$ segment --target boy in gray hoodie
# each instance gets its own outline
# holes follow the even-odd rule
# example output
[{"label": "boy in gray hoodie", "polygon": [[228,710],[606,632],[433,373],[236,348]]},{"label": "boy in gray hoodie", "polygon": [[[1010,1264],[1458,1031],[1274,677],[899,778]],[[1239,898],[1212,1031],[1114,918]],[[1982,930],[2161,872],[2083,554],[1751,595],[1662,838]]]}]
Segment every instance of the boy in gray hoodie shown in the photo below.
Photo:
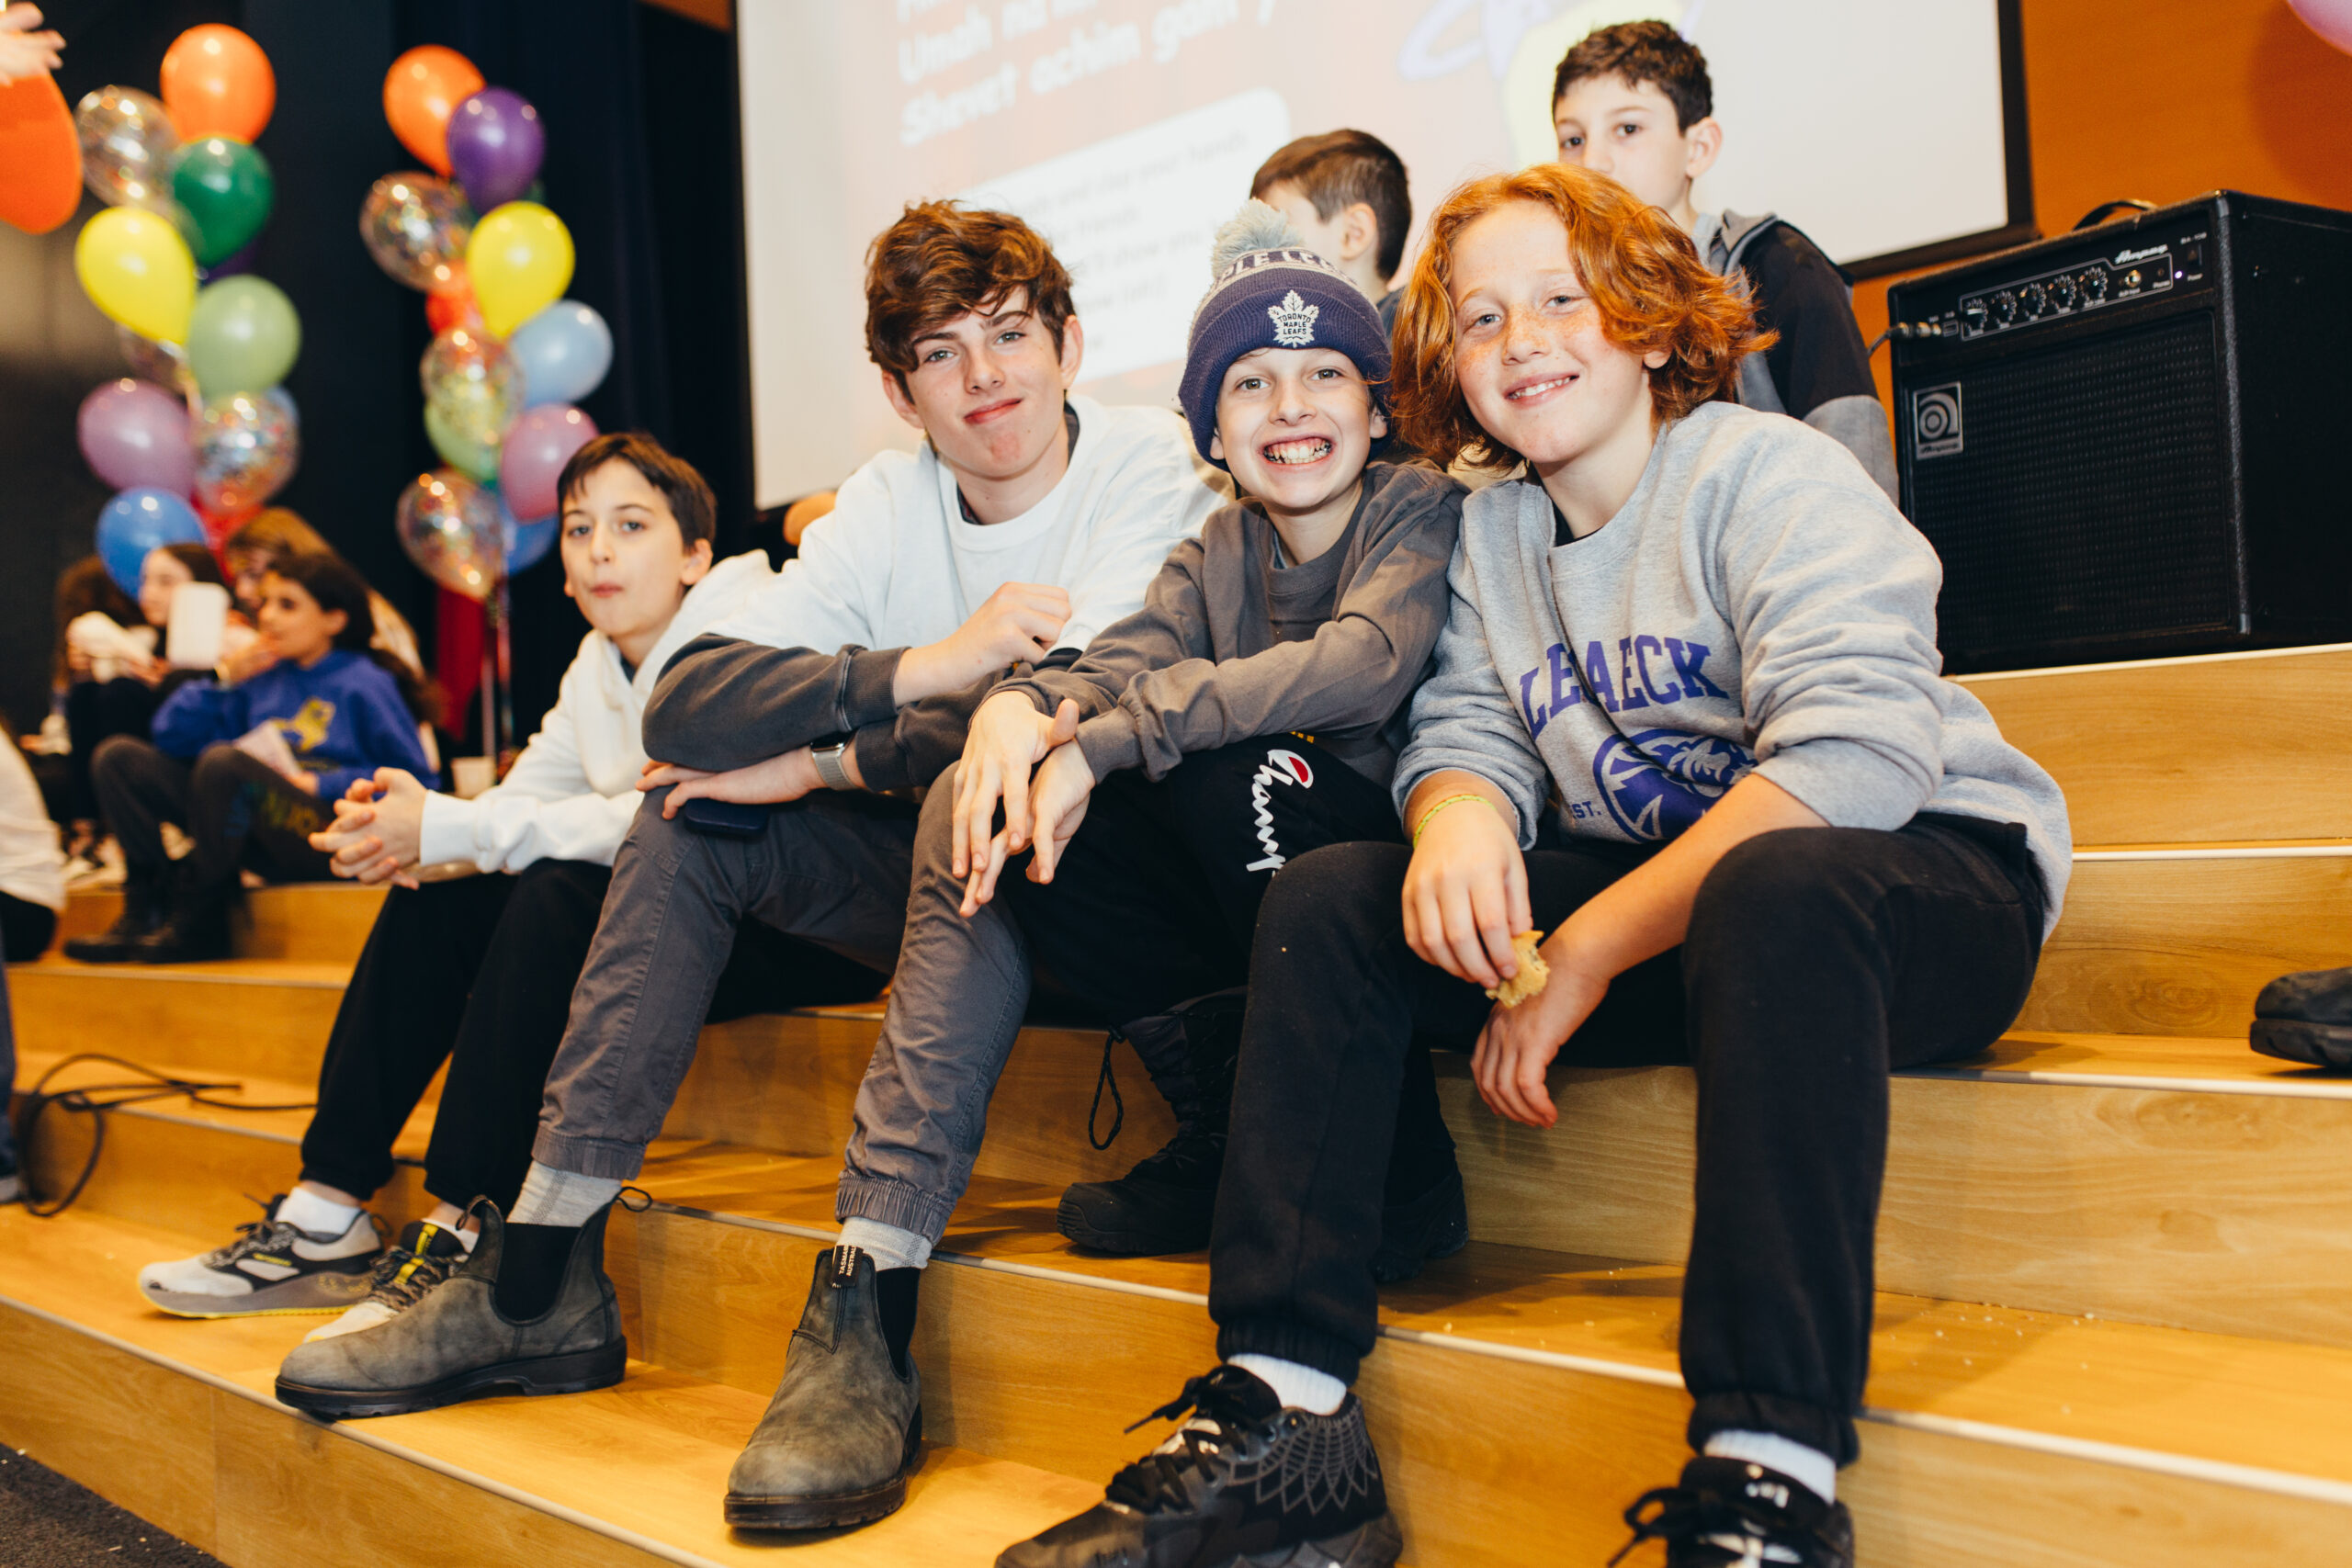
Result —
[{"label": "boy in gray hoodie", "polygon": [[1191,1542],[1245,1541],[1254,1562],[1392,1562],[1395,1538],[1353,1377],[1375,1341],[1374,1205],[1415,1031],[1476,1043],[1472,1075],[1487,1107],[1522,1123],[1552,1125],[1547,1067],[1688,1059],[1700,1079],[1699,1174],[1679,1340],[1698,1458],[1626,1512],[1637,1540],[1664,1540],[1672,1568],[1760,1562],[1851,1568],[1851,1518],[1834,1498],[1868,1364],[1874,1224],[1887,1134],[1888,1070],[1971,1055],[1995,1040],[2020,1006],[2064,889],[2071,850],[2064,800],[2049,777],[2001,739],[1981,703],[1938,675],[1935,558],[1846,449],[1796,421],[1722,401],[1764,334],[1665,215],[1586,170],[1545,164],[1460,187],[1437,212],[1397,324],[1399,417],[1408,436],[1442,458],[1522,460],[1521,477],[1471,496],[1451,578],[1451,615],[1393,784],[1412,844],[1341,843],[1299,858],[1273,885],[1260,913],[1221,1203],[1211,1244],[1211,1308],[1224,1360],[1162,1413],[1194,1413],[1179,1439],[1115,1479],[1102,1506],[1005,1553],[1004,1564],[1209,1562]]}]

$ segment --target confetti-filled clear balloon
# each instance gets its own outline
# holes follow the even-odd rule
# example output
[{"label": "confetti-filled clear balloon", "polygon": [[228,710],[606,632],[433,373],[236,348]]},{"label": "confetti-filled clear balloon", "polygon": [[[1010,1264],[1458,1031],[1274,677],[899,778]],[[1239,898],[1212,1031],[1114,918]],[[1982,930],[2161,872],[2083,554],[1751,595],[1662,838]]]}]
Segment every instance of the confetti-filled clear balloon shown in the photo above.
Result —
[{"label": "confetti-filled clear balloon", "polygon": [[118,324],[116,329],[119,349],[126,365],[141,378],[178,392],[185,399],[194,399],[198,388],[182,345],[142,337],[130,327]]},{"label": "confetti-filled clear balloon", "polygon": [[412,170],[378,178],[363,204],[358,228],[369,254],[390,277],[414,289],[433,291],[449,288],[456,269],[460,269],[471,231],[469,211],[460,194],[449,182]]},{"label": "confetti-filled clear balloon", "polygon": [[108,85],[86,94],[75,109],[74,119],[82,153],[85,184],[95,196],[110,206],[132,206],[172,217],[174,203],[169,163],[181,140],[164,106],[154,96],[130,87]]},{"label": "confetti-filled clear balloon", "polygon": [[205,401],[190,431],[196,457],[196,500],[201,511],[216,519],[242,518],[259,509],[290,479],[299,459],[299,423],[291,400],[274,389],[258,393],[240,392]]},{"label": "confetti-filled clear balloon", "polygon": [[438,411],[444,428],[477,446],[494,449],[524,405],[525,377],[504,346],[478,331],[461,326],[437,335],[422,358],[419,374],[426,401]]},{"label": "confetti-filled clear balloon", "polygon": [[437,584],[477,601],[483,600],[494,588],[504,570],[505,547],[500,504],[493,494],[452,468],[419,475],[401,493],[396,514],[396,535],[410,558]]}]

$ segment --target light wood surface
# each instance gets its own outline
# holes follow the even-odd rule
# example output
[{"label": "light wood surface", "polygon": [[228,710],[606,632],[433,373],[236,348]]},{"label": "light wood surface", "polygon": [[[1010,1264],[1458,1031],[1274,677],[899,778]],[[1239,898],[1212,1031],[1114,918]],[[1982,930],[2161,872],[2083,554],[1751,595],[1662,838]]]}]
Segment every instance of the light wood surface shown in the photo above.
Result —
[{"label": "light wood surface", "polygon": [[[386,888],[344,882],[281,886],[248,890],[232,919],[236,953],[241,958],[309,961],[348,964],[357,957],[386,896]],[[99,932],[110,927],[121,910],[119,891],[90,890],[71,893],[60,919],[56,946],[71,936]],[[10,955],[18,961],[32,955]]]},{"label": "light wood surface", "polygon": [[1985,703],[2007,739],[2052,772],[2067,796],[2075,840],[2086,844],[2325,838],[2352,834],[2352,651],[2288,651],[2252,659],[2165,661],[2139,666],[1961,678],[1961,682]]},{"label": "light wood surface", "polygon": [[258,959],[186,966],[86,965],[54,957],[37,964],[9,966],[7,978],[19,1044],[59,1054],[96,1049],[146,1063],[158,1057],[216,1076],[252,1076],[295,1082],[313,1082],[349,974],[348,964]]}]

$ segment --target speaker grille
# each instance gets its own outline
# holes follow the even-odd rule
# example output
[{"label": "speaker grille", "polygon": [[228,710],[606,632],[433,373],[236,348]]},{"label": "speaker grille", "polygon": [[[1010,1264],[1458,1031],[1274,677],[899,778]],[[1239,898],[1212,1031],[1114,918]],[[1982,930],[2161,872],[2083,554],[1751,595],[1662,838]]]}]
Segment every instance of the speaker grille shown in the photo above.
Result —
[{"label": "speaker grille", "polygon": [[[1952,456],[1918,458],[1912,467],[1914,521],[1941,556],[1946,577],[1939,609],[1940,643],[1953,669],[1996,667],[2004,649],[2140,641],[2235,630],[2236,606],[2223,410],[2214,320],[2206,310],[1962,369],[1947,366],[1922,378],[1961,386],[1962,441]],[[1909,398],[1898,417],[1915,417]]]}]

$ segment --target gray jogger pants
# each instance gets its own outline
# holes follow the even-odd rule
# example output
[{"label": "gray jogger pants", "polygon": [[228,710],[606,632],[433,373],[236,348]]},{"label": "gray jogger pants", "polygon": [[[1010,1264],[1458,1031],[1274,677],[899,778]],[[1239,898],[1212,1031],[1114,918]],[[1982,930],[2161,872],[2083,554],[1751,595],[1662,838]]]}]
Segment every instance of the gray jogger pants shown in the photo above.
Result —
[{"label": "gray jogger pants", "polygon": [[818,795],[774,809],[761,836],[743,839],[702,834],[660,815],[666,792],[650,793],[617,855],[602,918],[572,1000],[566,1031],[547,1083],[534,1158],[555,1168],[624,1181],[639,1175],[645,1148],[657,1135],[695,1050],[698,1034],[741,919],[749,917],[886,972],[895,965],[905,917],[916,813],[906,804],[865,795]]}]

